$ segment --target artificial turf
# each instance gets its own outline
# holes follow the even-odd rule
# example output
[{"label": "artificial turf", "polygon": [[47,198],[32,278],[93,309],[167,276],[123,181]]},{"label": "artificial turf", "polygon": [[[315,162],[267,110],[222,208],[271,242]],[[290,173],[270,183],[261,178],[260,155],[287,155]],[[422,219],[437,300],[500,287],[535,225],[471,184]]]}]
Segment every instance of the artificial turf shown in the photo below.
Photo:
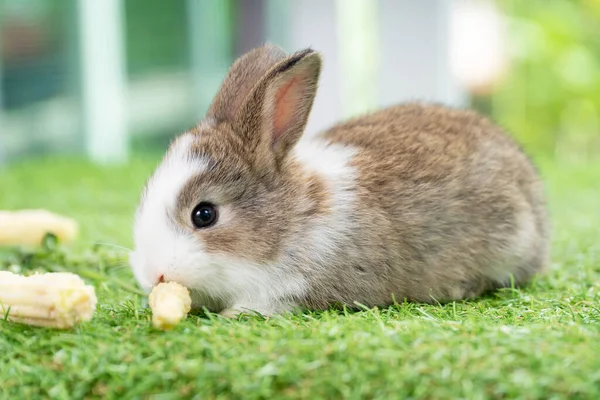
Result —
[{"label": "artificial turf", "polygon": [[70,270],[81,274],[95,286],[100,301],[94,320],[73,330],[61,332],[23,326],[0,321],[0,398],[13,399],[56,398],[202,398],[304,398],[308,399],[355,398],[407,399],[412,398],[505,399],[600,398],[600,164],[579,166],[542,163],[541,170],[547,185],[553,224],[553,264],[548,272],[523,289],[506,289],[480,299],[443,305],[399,304],[388,308],[353,311],[335,310],[266,319],[252,315],[230,320],[207,314],[194,314],[172,332],[156,332],[149,325],[150,314],[127,266],[127,248],[131,247],[131,222],[140,189],[159,157],[147,155],[137,156],[125,167],[99,167],[75,158],[50,158],[24,161],[0,170],[0,209],[44,208],[76,218],[82,227],[80,239],[70,247],[0,250],[0,268],[23,272],[34,270]]}]

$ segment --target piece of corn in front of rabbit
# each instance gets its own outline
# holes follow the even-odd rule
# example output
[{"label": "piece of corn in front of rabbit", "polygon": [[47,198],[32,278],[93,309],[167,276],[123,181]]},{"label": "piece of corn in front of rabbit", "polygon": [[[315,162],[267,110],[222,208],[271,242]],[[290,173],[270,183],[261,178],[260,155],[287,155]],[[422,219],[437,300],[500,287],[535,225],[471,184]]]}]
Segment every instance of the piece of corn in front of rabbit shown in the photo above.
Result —
[{"label": "piece of corn in front of rabbit", "polygon": [[24,276],[5,271],[0,271],[0,318],[13,322],[43,327],[48,327],[62,329],[70,328],[79,323],[89,321],[93,316],[97,302],[94,288],[88,285],[77,275],[70,273],[47,273]]},{"label": "piece of corn in front of rabbit", "polygon": [[79,228],[77,222],[69,218],[44,210],[21,210],[19,211],[0,211],[0,245],[14,246],[17,245],[40,245],[47,234],[53,234],[62,242],[70,242],[77,236]]},{"label": "piece of corn in front of rabbit", "polygon": [[152,323],[155,328],[163,330],[169,330],[173,328],[187,316],[191,308],[191,298],[188,289],[178,283],[172,282],[164,282],[155,286],[149,296],[149,304],[152,311]]}]

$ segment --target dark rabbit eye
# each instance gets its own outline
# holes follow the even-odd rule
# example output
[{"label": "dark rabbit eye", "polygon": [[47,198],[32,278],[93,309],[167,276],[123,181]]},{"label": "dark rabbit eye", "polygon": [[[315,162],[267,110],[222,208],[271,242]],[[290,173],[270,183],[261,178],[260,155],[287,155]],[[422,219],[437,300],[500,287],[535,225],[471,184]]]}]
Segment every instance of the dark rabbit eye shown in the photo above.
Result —
[{"label": "dark rabbit eye", "polygon": [[215,224],[217,220],[218,214],[216,207],[212,203],[202,202],[195,207],[192,212],[191,218],[193,225],[197,228],[206,228],[211,226]]}]

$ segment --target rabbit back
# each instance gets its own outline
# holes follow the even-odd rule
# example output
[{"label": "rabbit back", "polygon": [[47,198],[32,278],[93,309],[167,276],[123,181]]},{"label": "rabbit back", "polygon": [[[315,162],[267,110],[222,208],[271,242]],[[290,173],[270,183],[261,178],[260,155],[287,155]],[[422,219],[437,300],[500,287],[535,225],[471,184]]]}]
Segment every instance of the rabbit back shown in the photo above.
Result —
[{"label": "rabbit back", "polygon": [[315,277],[314,287],[324,280],[335,281],[335,290],[329,292],[318,289],[308,296],[308,303],[317,307],[333,301],[361,300],[367,304],[389,303],[391,292],[400,302],[403,298],[416,301],[451,301],[477,296],[488,290],[509,285],[513,282],[517,285],[524,283],[549,263],[549,233],[543,186],[534,165],[515,142],[501,129],[475,112],[452,109],[441,106],[412,103],[393,107],[342,123],[323,133],[320,138],[331,144],[352,148],[356,152],[350,164],[357,170],[355,194],[357,203],[352,216],[353,224],[348,257],[329,270],[330,277]]}]

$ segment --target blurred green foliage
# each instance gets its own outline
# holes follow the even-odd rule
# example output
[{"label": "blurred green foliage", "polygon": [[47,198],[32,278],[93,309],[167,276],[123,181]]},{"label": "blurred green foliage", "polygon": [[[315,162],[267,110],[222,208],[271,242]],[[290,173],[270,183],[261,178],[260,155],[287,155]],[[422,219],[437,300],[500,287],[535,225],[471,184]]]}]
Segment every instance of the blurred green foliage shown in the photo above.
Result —
[{"label": "blurred green foliage", "polygon": [[[190,19],[190,0],[128,0],[123,2],[125,38],[128,77],[132,79],[166,71],[184,71],[190,68],[191,59],[190,24],[201,24],[207,21],[198,21]],[[232,12],[230,23],[223,27],[213,21],[215,31],[232,30],[237,29],[234,23],[236,7],[231,7],[233,0],[217,0],[222,4],[229,4],[229,8]]]},{"label": "blurred green foliage", "polygon": [[185,68],[188,64],[188,54],[189,48],[187,27],[185,23],[187,19],[186,14],[187,9],[186,0],[173,0],[166,2],[162,0],[128,0],[123,2],[125,17],[125,40],[128,75],[132,78],[160,71]]},{"label": "blurred green foliage", "polygon": [[535,154],[563,159],[585,161],[600,156],[600,0],[499,0],[498,4],[509,17],[508,36],[509,54],[512,60],[510,69],[489,99],[491,104],[491,111],[495,118],[521,140],[527,149]]}]

